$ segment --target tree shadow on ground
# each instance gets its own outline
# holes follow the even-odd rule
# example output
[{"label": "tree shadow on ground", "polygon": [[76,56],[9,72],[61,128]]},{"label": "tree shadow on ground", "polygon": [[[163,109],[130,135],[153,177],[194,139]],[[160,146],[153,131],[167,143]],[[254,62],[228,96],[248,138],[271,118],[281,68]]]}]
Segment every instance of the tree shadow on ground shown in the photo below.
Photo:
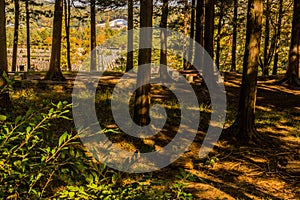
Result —
[{"label": "tree shadow on ground", "polygon": [[[197,166],[196,170],[202,170],[204,174],[209,174],[211,178],[203,178],[206,176],[200,176],[208,183],[216,185],[216,180],[219,180],[218,189],[234,197],[244,198],[248,199],[255,198],[263,198],[280,199],[297,198],[299,194],[298,188],[300,180],[299,175],[290,173],[285,167],[288,161],[299,160],[300,150],[299,146],[300,142],[295,135],[299,128],[299,112],[295,111],[299,108],[300,96],[299,91],[288,88],[282,88],[285,86],[277,86],[270,82],[259,82],[258,87],[259,87],[257,107],[257,128],[258,132],[261,136],[261,141],[252,144],[241,146],[238,141],[234,140],[231,136],[230,130],[224,130],[225,139],[221,140],[214,150],[206,161],[214,157],[218,157],[216,164],[212,167],[200,161],[199,165]],[[234,119],[238,103],[240,75],[228,73],[225,77],[225,83],[230,111],[229,115]],[[233,187],[231,188],[223,184],[229,182]],[[227,120],[232,123],[234,120]],[[243,196],[247,193],[247,197]]]}]

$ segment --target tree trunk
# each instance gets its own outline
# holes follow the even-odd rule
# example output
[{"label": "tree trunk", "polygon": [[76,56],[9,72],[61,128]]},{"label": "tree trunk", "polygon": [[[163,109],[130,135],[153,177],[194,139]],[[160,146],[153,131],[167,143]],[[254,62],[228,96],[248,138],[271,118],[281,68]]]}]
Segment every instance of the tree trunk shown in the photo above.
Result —
[{"label": "tree trunk", "polygon": [[188,61],[189,61],[185,67],[184,69],[190,69],[191,67],[193,55],[193,51],[194,45],[193,40],[195,36],[195,0],[192,0],[191,13],[191,19],[190,36],[190,40],[188,52]]},{"label": "tree trunk", "polygon": [[246,143],[254,140],[256,136],[255,123],[255,108],[256,102],[257,82],[257,78],[259,62],[260,47],[261,33],[262,24],[263,6],[263,0],[248,0],[247,28],[246,33],[246,41],[244,59],[243,66],[243,70],[242,83],[240,93],[239,107],[238,111],[237,118],[233,126],[237,126],[237,136],[242,142]]},{"label": "tree trunk", "polygon": [[16,70],[17,64],[17,60],[18,44],[19,28],[19,17],[20,11],[19,4],[19,0],[14,0],[15,11],[14,18],[15,16],[14,27],[14,34],[13,47],[12,64],[12,71],[15,72]]},{"label": "tree trunk", "polygon": [[133,39],[134,41],[133,32],[133,13],[133,0],[128,0],[128,27],[127,44],[127,57],[126,72],[131,71],[129,70],[133,69],[134,62],[133,61]]},{"label": "tree trunk", "polygon": [[218,25],[217,43],[216,56],[216,65],[219,70],[220,64],[220,50],[221,34],[223,23],[222,25],[224,13],[224,3],[222,2],[220,2],[220,13]]},{"label": "tree trunk", "polygon": [[63,0],[56,0],[55,3],[54,17],[53,26],[53,31],[52,35],[53,35],[51,55],[50,62],[50,66],[48,71],[45,77],[45,80],[51,80],[64,81],[65,79],[61,71],[60,65],[61,57],[61,47],[62,27],[63,6]]},{"label": "tree trunk", "polygon": [[164,29],[162,31],[161,29],[160,37],[161,41],[160,60],[160,69],[159,74],[160,72],[160,77],[165,80],[165,79],[169,78],[167,70],[167,33],[165,29],[167,28],[168,14],[168,0],[163,0],[162,13],[160,27]]},{"label": "tree trunk", "polygon": [[[137,81],[140,86],[136,91],[135,100],[134,113],[134,117],[133,119],[135,123],[141,126],[149,125],[150,119],[149,113],[150,109],[150,86],[149,84],[151,76],[151,48],[139,48],[138,65],[139,63],[138,70]],[[140,0],[140,28],[147,27],[152,27],[153,5],[153,0]],[[140,33],[140,45],[144,46],[148,46],[152,45],[152,30],[148,29],[142,29]]]},{"label": "tree trunk", "polygon": [[68,71],[71,71],[72,69],[71,63],[70,46],[70,26],[71,4],[70,0],[64,0],[65,19],[65,27],[66,39],[67,55],[67,65]]},{"label": "tree trunk", "polygon": [[30,21],[29,4],[29,0],[26,0],[25,2],[26,18],[26,39],[27,43],[26,41],[27,47],[27,69],[28,71],[31,67],[31,54],[30,50],[31,52],[30,43]]},{"label": "tree trunk", "polygon": [[203,46],[203,32],[204,34],[203,28],[204,18],[204,14],[203,10],[204,2],[203,0],[197,0],[196,15],[196,26],[195,41],[199,43],[199,44]]},{"label": "tree trunk", "polygon": [[294,0],[294,10],[293,14],[292,31],[292,35],[290,47],[289,56],[289,61],[288,68],[286,73],[287,81],[289,85],[298,86],[300,85],[299,76],[299,63],[300,37],[300,22],[299,24],[300,18],[300,0]]},{"label": "tree trunk", "polygon": [[280,0],[279,5],[279,13],[277,27],[277,31],[275,43],[275,50],[274,48],[275,53],[274,60],[274,64],[273,68],[272,75],[277,75],[278,66],[279,52],[278,53],[279,49],[279,43],[281,35],[281,26],[283,14],[283,0]]},{"label": "tree trunk", "polygon": [[214,0],[205,0],[205,22],[204,43],[204,47],[211,57],[213,60],[214,54],[214,9]]},{"label": "tree trunk", "polygon": [[91,54],[90,67],[90,71],[96,71],[96,49],[95,51],[96,45],[96,11],[95,0],[91,0],[90,8],[91,16],[91,24],[90,22],[91,28],[91,37],[90,41],[91,45]]},{"label": "tree trunk", "polygon": [[[197,0],[196,15],[196,25],[195,38],[195,42],[196,42],[202,46],[203,46],[204,40],[203,34],[204,32],[203,28],[204,20],[204,14],[203,10],[204,2],[203,0]],[[204,61],[200,59],[204,58],[203,57],[202,53],[203,54],[202,50],[204,49],[199,49],[199,45],[195,45],[194,62],[201,66],[201,63]]]},{"label": "tree trunk", "polygon": [[0,53],[0,71],[1,69],[0,77],[2,77],[3,71],[7,71],[7,47],[6,30],[6,24],[5,7],[5,0],[0,0]]},{"label": "tree trunk", "polygon": [[263,76],[268,76],[269,74],[269,58],[270,54],[269,49],[270,26],[270,8],[270,4],[269,0],[267,0],[266,3],[265,20],[265,37],[264,54],[263,72]]},{"label": "tree trunk", "polygon": [[10,100],[9,93],[1,90],[4,90],[7,84],[6,80],[3,76],[4,73],[7,72],[7,53],[6,34],[6,25],[5,6],[5,0],[0,0],[0,53],[0,91],[1,91],[0,94],[0,108],[5,108],[3,109],[11,110],[12,108],[12,104]]},{"label": "tree trunk", "polygon": [[183,45],[183,68],[186,68],[188,64],[187,60],[186,60],[188,53],[187,45],[188,39],[187,41],[188,31],[188,24],[189,8],[189,2],[190,1],[186,0],[184,2],[184,34],[186,37],[184,38]]},{"label": "tree trunk", "polygon": [[238,17],[238,0],[234,0],[234,10],[233,27],[232,44],[232,57],[231,70],[229,71],[234,72],[237,70],[236,67],[236,57],[237,41],[237,33]]}]

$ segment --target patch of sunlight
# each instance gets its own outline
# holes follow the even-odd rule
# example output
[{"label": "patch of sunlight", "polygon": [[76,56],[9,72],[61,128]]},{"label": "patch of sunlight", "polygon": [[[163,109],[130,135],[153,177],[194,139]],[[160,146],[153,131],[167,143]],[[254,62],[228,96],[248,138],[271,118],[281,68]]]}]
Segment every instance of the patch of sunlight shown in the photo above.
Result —
[{"label": "patch of sunlight", "polygon": [[272,108],[260,106],[256,106],[256,110],[266,111],[267,112],[271,112],[272,110]]},{"label": "patch of sunlight", "polygon": [[30,89],[26,88],[28,89],[15,90],[11,92],[10,93],[11,98],[14,99],[24,98],[32,100],[37,98],[36,94],[33,89],[29,88]]}]

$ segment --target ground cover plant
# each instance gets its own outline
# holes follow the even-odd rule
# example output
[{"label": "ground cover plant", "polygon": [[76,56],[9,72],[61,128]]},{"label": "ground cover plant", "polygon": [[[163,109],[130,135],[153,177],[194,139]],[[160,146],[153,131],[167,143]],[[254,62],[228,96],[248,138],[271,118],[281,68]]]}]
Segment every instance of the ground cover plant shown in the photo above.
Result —
[{"label": "ground cover plant", "polygon": [[[173,180],[162,180],[153,178],[151,174],[143,176],[126,174],[109,169],[103,164],[99,163],[93,158],[89,156],[80,142],[77,132],[73,130],[70,111],[72,105],[65,101],[59,101],[62,96],[45,93],[37,93],[35,89],[31,88],[17,90],[12,95],[16,113],[1,112],[0,133],[1,134],[0,141],[1,146],[0,167],[1,172],[0,181],[0,194],[1,198],[10,199],[37,199],[41,198],[62,199],[171,199],[192,199],[192,195],[184,191],[185,183],[183,179]],[[43,97],[43,101],[39,100]]]}]

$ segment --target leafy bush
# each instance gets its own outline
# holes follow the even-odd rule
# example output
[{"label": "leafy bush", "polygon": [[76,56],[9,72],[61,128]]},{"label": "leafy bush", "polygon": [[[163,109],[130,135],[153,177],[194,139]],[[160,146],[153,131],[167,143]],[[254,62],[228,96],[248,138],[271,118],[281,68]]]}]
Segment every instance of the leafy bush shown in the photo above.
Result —
[{"label": "leafy bush", "polygon": [[9,199],[14,198],[42,197],[45,193],[47,188],[53,179],[61,173],[63,168],[67,165],[76,165],[76,159],[79,155],[78,149],[74,154],[74,146],[76,143],[77,135],[73,135],[66,132],[60,136],[57,146],[49,146],[48,137],[48,129],[51,124],[51,120],[61,118],[68,119],[65,114],[69,112],[70,105],[65,102],[59,102],[56,106],[51,108],[47,113],[35,113],[31,110],[27,111],[25,115],[16,117],[14,120],[10,120],[3,117],[0,123],[0,197]]},{"label": "leafy bush", "polygon": [[142,175],[132,175],[115,171],[106,167],[105,165],[97,162],[88,156],[81,144],[77,133],[64,132],[63,134],[53,133],[53,129],[58,130],[54,127],[58,123],[63,126],[65,122],[59,120],[71,120],[67,117],[70,111],[71,105],[66,102],[60,102],[47,107],[47,112],[29,110],[23,115],[15,117],[12,115],[0,112],[0,199],[102,199],[125,199],[192,199],[192,195],[184,192],[185,185],[177,180],[172,185],[170,181],[163,182],[158,180],[159,184],[157,186],[155,179],[138,181]]}]

